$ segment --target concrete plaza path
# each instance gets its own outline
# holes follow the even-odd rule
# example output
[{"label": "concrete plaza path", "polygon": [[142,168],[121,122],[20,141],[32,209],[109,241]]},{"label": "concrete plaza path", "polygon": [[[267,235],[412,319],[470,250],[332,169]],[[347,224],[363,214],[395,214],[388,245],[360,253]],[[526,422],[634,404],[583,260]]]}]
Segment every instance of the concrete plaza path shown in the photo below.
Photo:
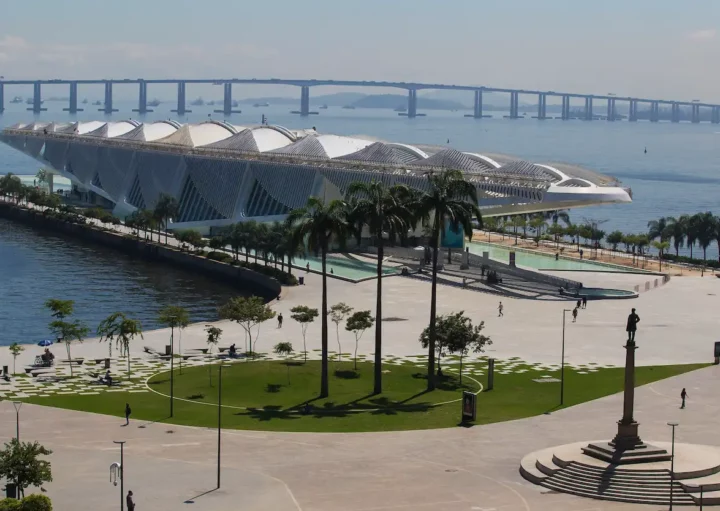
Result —
[{"label": "concrete plaza path", "polygon": [[[126,476],[125,489],[134,491],[138,510],[171,511],[186,509],[209,511],[334,511],[428,510],[439,511],[582,511],[657,509],[650,507],[582,499],[549,491],[526,482],[517,472],[521,458],[529,452],[564,443],[611,438],[622,409],[621,395],[615,395],[549,415],[486,426],[421,431],[355,434],[314,434],[223,431],[222,488],[214,492],[216,477],[216,431],[135,421],[127,428],[119,418],[27,405],[21,408],[21,439],[38,440],[55,452],[51,457],[54,481],[45,487],[57,510],[117,510],[120,490],[109,483],[109,465],[120,458],[113,440],[126,440],[125,458]],[[668,441],[670,432],[665,422],[678,420],[677,441],[718,446],[720,367],[715,366],[639,388],[636,394],[636,415],[643,440]],[[0,441],[8,441],[15,434],[15,412],[11,404],[3,401],[0,406]],[[686,410],[679,410],[679,391],[686,386],[690,397]]]}]

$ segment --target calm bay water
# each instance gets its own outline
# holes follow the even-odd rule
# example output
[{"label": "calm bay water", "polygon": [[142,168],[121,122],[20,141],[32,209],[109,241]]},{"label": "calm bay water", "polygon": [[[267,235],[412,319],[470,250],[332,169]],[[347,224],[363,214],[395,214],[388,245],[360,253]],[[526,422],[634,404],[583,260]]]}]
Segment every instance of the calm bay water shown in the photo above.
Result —
[{"label": "calm bay water", "polygon": [[179,305],[187,308],[193,321],[213,320],[217,318],[217,308],[230,297],[241,295],[238,291],[215,282],[174,268],[126,257],[113,250],[86,243],[70,238],[32,229],[21,224],[0,219],[0,346],[17,342],[36,342],[50,337],[47,325],[51,319],[43,304],[48,298],[74,299],[76,317],[86,322],[93,332],[101,320],[114,312],[121,311],[141,321],[145,330],[159,327],[156,321],[156,313],[162,306]]},{"label": "calm bay water", "polygon": [[[241,125],[259,124],[264,113],[270,123],[296,128],[316,127],[320,132],[347,135],[363,135],[404,142],[449,145],[460,150],[509,154],[533,161],[574,163],[614,176],[633,191],[633,204],[573,209],[570,214],[572,221],[595,220],[607,231],[646,232],[648,220],[710,210],[720,215],[720,158],[720,126],[707,124],[634,123],[597,121],[593,122],[525,119],[508,121],[495,111],[496,118],[479,120],[462,117],[465,112],[427,111],[427,117],[408,119],[384,110],[330,108],[306,119],[288,112],[298,106],[281,105],[259,108],[242,104],[243,113],[229,118],[230,123]],[[0,223],[0,345],[18,340],[32,341],[46,337],[47,314],[41,306],[46,298],[62,297],[76,300],[79,316],[94,325],[108,313],[123,309],[142,319],[146,329],[154,326],[152,311],[170,302],[190,307],[196,320],[212,319],[216,306],[233,292],[168,268],[152,266],[71,241],[35,232],[14,224]],[[6,104],[6,112],[0,116],[0,127],[34,120],[61,121],[138,118],[131,110],[136,103],[116,101],[118,112],[108,117],[86,104],[87,111],[73,116],[61,111],[67,104],[47,102],[48,111],[34,117],[24,104]],[[34,174],[41,164],[6,146],[0,144],[0,173]],[[178,120],[191,123],[223,116],[211,112],[216,106],[193,106],[194,112]],[[141,119],[147,122],[178,117],[169,110],[175,106],[167,101]],[[708,257],[718,257],[715,243],[708,249]]]}]

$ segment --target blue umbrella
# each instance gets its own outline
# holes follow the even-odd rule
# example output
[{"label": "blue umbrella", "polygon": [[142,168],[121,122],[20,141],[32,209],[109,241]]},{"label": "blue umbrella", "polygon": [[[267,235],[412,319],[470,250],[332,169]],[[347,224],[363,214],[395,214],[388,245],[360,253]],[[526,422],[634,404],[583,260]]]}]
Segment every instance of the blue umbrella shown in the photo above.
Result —
[{"label": "blue umbrella", "polygon": [[45,347],[49,346],[53,344],[53,340],[49,340],[45,339],[47,340],[43,340],[37,343],[39,345],[37,346]]}]

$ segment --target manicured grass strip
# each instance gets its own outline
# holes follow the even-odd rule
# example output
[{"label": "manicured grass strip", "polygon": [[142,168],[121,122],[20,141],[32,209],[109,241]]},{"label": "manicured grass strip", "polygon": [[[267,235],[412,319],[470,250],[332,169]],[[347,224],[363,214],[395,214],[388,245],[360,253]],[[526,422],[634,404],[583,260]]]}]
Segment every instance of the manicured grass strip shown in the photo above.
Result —
[{"label": "manicured grass strip", "polygon": [[[223,370],[223,404],[235,407],[223,409],[223,426],[227,428],[263,430],[336,432],[426,429],[456,426],[459,422],[460,402],[437,406],[432,404],[460,398],[461,391],[454,367],[445,366],[446,378],[437,390],[426,394],[425,370],[409,365],[392,365],[384,376],[384,393],[372,396],[372,363],[359,363],[357,372],[352,371],[352,362],[330,363],[330,399],[315,400],[319,387],[319,361],[291,362],[289,367],[280,361],[236,362]],[[169,399],[153,392],[141,393],[120,392],[91,396],[61,395],[25,398],[26,402],[92,412],[122,416],[126,401],[131,404],[134,420],[163,421],[193,426],[215,427],[217,415],[217,366],[212,366],[212,387],[208,366],[183,368],[183,375],[175,374],[175,396],[184,400],[175,400],[175,418],[168,419]],[[535,383],[540,373],[529,371],[525,373],[495,374],[495,390],[478,395],[478,424],[517,419],[556,410],[559,400],[559,383]],[[577,369],[565,369],[565,405],[570,406],[620,392],[623,386],[623,368],[601,368],[590,374],[578,374]],[[686,365],[641,367],[636,370],[637,386],[705,367],[706,363]],[[150,379],[150,388],[169,395],[169,373],[162,373]],[[308,400],[313,407],[306,416],[298,412]],[[559,379],[559,370],[546,370],[541,373]],[[463,383],[471,390],[476,390],[476,383],[464,378]],[[486,376],[476,376],[484,385]]]}]

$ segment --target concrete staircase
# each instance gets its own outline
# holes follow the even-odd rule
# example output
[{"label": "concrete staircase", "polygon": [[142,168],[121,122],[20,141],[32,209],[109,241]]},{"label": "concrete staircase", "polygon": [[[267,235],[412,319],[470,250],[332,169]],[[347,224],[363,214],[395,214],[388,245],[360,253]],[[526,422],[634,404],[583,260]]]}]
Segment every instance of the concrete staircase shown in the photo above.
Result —
[{"label": "concrete staircase", "polygon": [[720,479],[717,475],[690,481],[671,480],[668,470],[658,469],[641,470],[620,468],[615,466],[602,467],[575,461],[564,461],[546,452],[529,456],[521,461],[520,474],[529,481],[549,489],[582,497],[612,501],[665,506],[669,505],[672,486],[674,505],[697,506],[700,502],[700,495],[697,483],[703,484],[703,506],[720,505]]}]

